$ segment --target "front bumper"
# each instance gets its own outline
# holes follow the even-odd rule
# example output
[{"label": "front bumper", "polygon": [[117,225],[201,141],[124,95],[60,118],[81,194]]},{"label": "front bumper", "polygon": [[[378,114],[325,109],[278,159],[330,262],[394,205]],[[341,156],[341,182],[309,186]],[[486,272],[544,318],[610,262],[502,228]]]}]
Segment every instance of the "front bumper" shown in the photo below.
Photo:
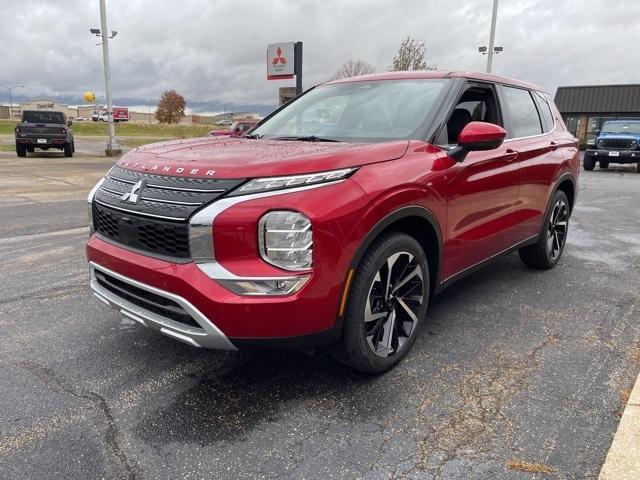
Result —
[{"label": "front bumper", "polygon": [[[195,346],[219,349],[235,349],[237,345],[257,347],[261,344],[285,348],[297,345],[311,346],[329,343],[335,340],[336,313],[341,284],[329,284],[329,276],[312,276],[303,289],[293,295],[268,297],[240,296],[228,290],[209,277],[193,262],[179,264],[140,254],[108,242],[92,234],[86,249],[91,271],[91,287],[98,298],[128,317],[162,333]],[[104,272],[120,281],[168,299],[180,306],[199,325],[194,327],[173,321],[165,315],[156,313],[127,301],[126,295],[106,290],[98,281],[95,275],[100,272]]]},{"label": "front bumper", "polygon": [[586,149],[585,154],[592,157],[597,160],[607,161],[613,163],[634,163],[640,161],[640,150],[619,150],[607,149],[609,150],[601,149]]}]

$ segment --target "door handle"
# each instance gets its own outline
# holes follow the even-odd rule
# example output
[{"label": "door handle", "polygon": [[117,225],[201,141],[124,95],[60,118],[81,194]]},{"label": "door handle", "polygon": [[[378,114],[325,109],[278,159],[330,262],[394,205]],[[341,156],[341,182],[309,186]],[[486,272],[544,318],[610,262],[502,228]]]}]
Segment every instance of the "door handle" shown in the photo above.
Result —
[{"label": "door handle", "polygon": [[510,162],[516,161],[519,155],[519,152],[516,151],[511,149],[506,149],[506,153],[503,157],[505,161]]},{"label": "door handle", "polygon": [[550,147],[549,147],[551,151],[555,151],[558,147],[558,144],[556,142],[552,141],[550,143]]}]

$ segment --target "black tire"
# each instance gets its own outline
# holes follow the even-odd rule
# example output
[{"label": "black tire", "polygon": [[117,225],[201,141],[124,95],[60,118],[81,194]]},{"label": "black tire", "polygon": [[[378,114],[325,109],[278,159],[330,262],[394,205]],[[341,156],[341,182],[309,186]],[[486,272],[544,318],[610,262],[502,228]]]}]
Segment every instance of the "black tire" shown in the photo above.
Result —
[{"label": "black tire", "polygon": [[636,165],[636,169],[637,173],[640,173],[640,161],[638,161]]},{"label": "black tire", "polygon": [[607,169],[609,166],[609,161],[605,161],[601,160],[600,162],[599,160],[599,167],[602,169]]},{"label": "black tire", "polygon": [[20,144],[16,144],[16,152],[18,157],[26,157],[27,153],[27,147],[24,145]]},{"label": "black tire", "polygon": [[28,153],[34,153],[35,149],[35,147],[31,146],[27,146],[26,148]]},{"label": "black tire", "polygon": [[64,156],[67,157],[72,157],[73,155],[72,144],[70,143],[66,143],[64,146]]},{"label": "black tire", "polygon": [[72,139],[72,144],[71,142],[72,148],[72,153],[75,153],[75,143]]},{"label": "black tire", "polygon": [[563,191],[557,190],[553,196],[549,205],[548,210],[545,215],[538,241],[534,244],[519,249],[519,255],[522,261],[527,265],[533,268],[540,269],[549,269],[554,267],[560,259],[564,249],[568,232],[570,214],[568,198]]},{"label": "black tire", "polygon": [[595,166],[595,161],[593,157],[585,154],[583,162],[583,166],[584,170],[589,171],[593,170]]},{"label": "black tire", "polygon": [[380,373],[391,369],[405,357],[415,340],[426,315],[429,298],[429,271],[427,258],[420,244],[412,237],[403,233],[391,232],[375,240],[359,263],[349,294],[344,320],[342,338],[328,350],[339,361],[353,368],[368,373]]}]

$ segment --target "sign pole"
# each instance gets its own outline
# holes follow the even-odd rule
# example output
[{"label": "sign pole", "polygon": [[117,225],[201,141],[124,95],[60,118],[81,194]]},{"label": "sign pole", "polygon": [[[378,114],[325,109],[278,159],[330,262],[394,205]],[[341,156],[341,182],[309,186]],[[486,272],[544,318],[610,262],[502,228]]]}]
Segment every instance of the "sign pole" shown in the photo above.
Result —
[{"label": "sign pole", "polygon": [[303,91],[302,82],[302,72],[303,50],[303,42],[297,41],[294,46],[294,68],[296,79],[296,96],[301,95]]}]

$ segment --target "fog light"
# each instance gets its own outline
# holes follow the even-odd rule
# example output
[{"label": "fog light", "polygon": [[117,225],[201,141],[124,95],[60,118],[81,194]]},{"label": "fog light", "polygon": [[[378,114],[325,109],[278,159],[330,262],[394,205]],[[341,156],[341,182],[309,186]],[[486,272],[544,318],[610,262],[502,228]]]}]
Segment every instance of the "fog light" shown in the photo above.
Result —
[{"label": "fog light", "polygon": [[236,294],[245,296],[260,295],[290,295],[299,291],[308,281],[311,276],[307,275],[298,277],[278,279],[266,279],[220,280],[216,280],[222,285]]}]

